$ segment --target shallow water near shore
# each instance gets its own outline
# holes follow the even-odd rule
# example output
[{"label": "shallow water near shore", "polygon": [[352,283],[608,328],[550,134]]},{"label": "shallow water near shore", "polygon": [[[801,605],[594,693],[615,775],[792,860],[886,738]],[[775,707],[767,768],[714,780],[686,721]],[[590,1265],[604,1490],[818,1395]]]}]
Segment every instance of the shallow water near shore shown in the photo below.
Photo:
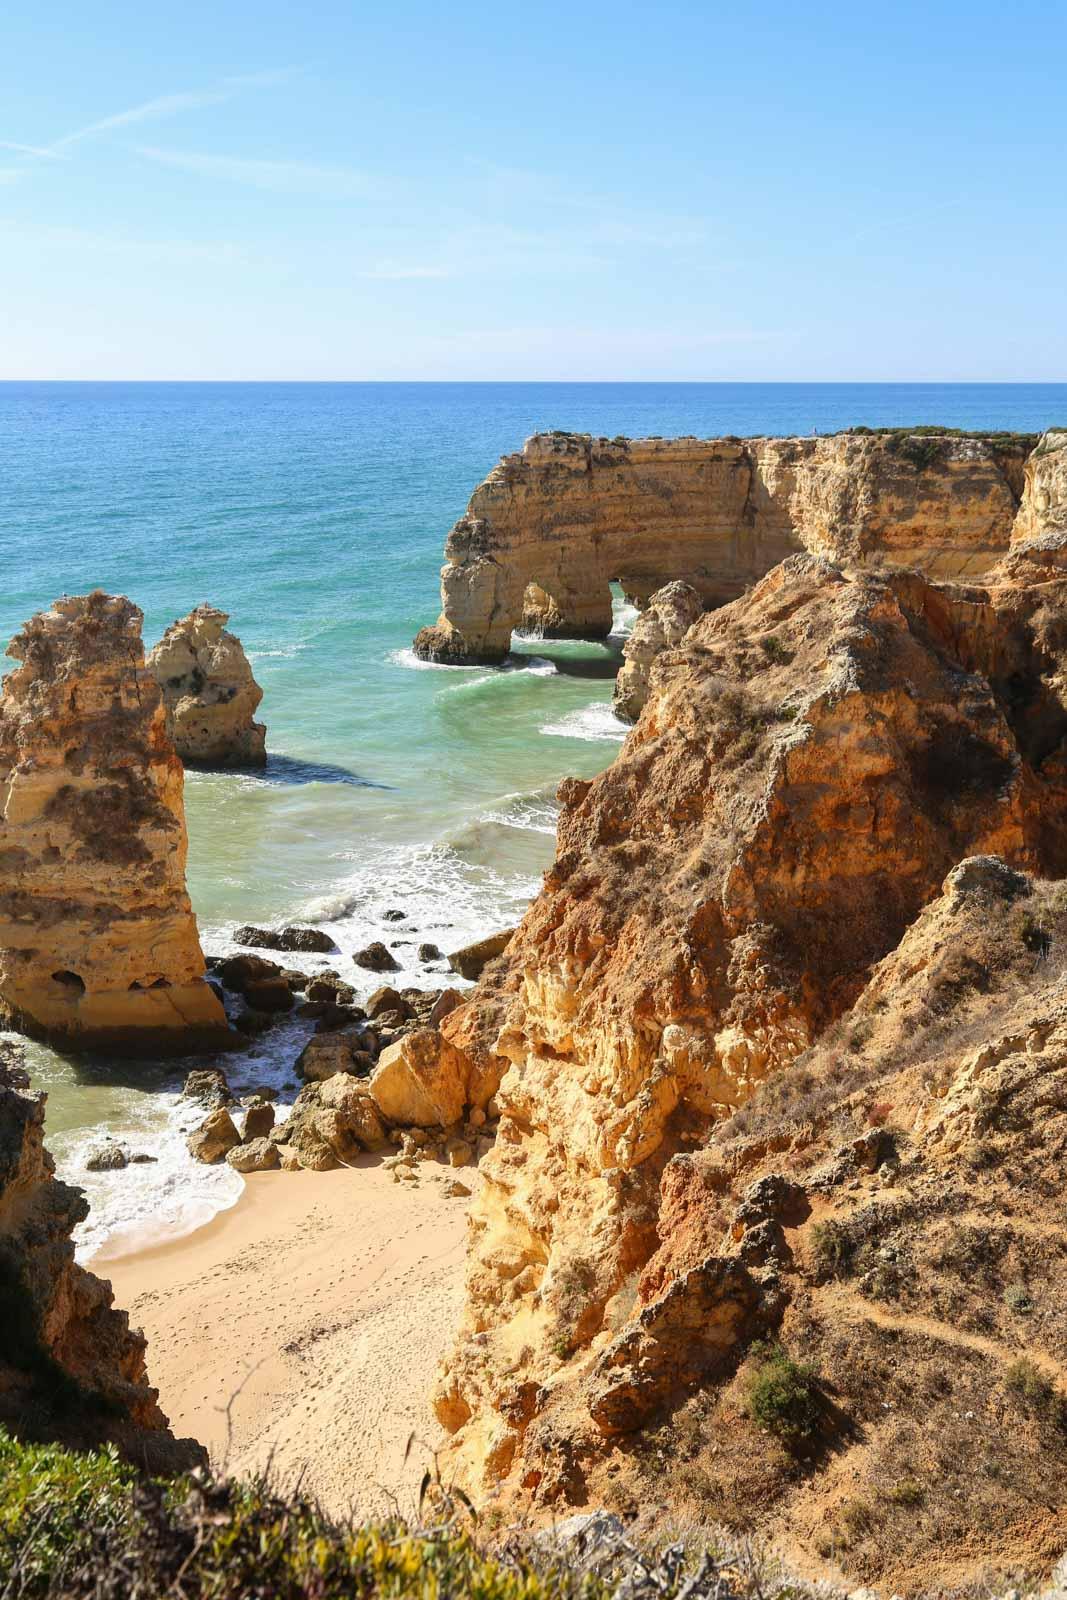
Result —
[{"label": "shallow water near shore", "polygon": [[[351,951],[382,937],[403,965],[399,981],[435,987],[450,981],[444,962],[419,963],[416,946],[427,940],[446,950],[518,918],[554,853],[555,785],[564,774],[592,775],[611,760],[625,731],[610,714],[613,669],[631,613],[618,603],[615,636],[606,645],[519,640],[507,669],[431,667],[410,653],[412,635],[438,612],[438,575],[446,532],[496,458],[539,428],[570,428],[611,435],[827,432],[844,426],[938,422],[949,426],[1032,430],[1067,421],[1067,385],[250,385],[0,384],[0,553],[4,560],[0,637],[60,595],[98,586],[130,595],[145,611],[145,641],[153,644],[168,623],[204,599],[227,609],[263,687],[270,759],[264,774],[188,774],[189,886],[208,952],[227,950],[237,923],[316,920],[333,932],[342,954],[303,963],[336,966],[366,994],[379,981],[351,966]],[[81,1253],[118,1250],[199,1225],[242,1192],[237,1173],[194,1165],[183,1144],[197,1113],[177,1099],[185,1066],[74,1061],[32,1045],[33,1077],[49,1093],[48,1136],[62,1175],[86,1187],[93,1210],[81,1233]],[[227,1065],[237,1091],[268,1085],[284,1102],[296,1092],[291,1069],[305,1033],[290,1021]],[[105,1132],[158,1159],[113,1174],[87,1173],[84,1157]]]}]

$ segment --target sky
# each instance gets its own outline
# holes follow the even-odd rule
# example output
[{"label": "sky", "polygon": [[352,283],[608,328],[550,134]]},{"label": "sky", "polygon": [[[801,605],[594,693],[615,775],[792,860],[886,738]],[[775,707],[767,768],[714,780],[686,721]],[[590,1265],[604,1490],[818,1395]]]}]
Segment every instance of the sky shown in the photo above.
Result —
[{"label": "sky", "polygon": [[229,0],[7,6],[0,50],[0,379],[1054,381],[1067,379],[1067,98],[1063,91],[1067,6],[1029,3],[759,4],[504,3]]}]

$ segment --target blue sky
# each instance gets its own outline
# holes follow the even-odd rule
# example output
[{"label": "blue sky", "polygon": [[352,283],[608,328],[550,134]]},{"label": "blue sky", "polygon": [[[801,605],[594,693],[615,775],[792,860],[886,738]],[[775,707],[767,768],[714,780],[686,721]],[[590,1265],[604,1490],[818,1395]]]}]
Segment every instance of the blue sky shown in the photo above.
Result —
[{"label": "blue sky", "polygon": [[1067,201],[1066,9],[1060,4],[690,4],[399,4],[194,0],[179,5],[42,3],[6,11],[0,54],[0,378],[1054,380],[1067,378]]}]

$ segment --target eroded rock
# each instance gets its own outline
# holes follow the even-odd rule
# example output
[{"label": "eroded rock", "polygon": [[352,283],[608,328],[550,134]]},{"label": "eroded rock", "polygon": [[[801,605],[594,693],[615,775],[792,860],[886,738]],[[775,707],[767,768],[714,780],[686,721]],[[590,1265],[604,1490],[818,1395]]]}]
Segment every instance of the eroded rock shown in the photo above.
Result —
[{"label": "eroded rock", "polygon": [[617,676],[613,704],[614,713],[625,722],[636,722],[647,698],[649,675],[652,662],[662,651],[679,646],[689,629],[703,613],[703,603],[695,588],[676,580],[653,594],[646,609],[637,620],[623,648],[624,664]]},{"label": "eroded rock", "polygon": [[0,1022],[69,1048],[99,1048],[126,1054],[181,1054],[230,1046],[233,1040],[220,1000],[205,981],[205,964],[185,884],[186,839],[182,767],[167,734],[159,689],[143,664],[140,610],[127,599],[99,593],[62,599],[29,622],[7,650],[19,665],[3,681],[0,710]]},{"label": "eroded rock", "polygon": [[263,697],[240,642],[225,626],[229,614],[205,604],[171,625],[148,656],[146,666],[159,685],[166,710],[168,733],[185,764],[215,767],[257,767],[266,764],[265,727],[253,717]]}]

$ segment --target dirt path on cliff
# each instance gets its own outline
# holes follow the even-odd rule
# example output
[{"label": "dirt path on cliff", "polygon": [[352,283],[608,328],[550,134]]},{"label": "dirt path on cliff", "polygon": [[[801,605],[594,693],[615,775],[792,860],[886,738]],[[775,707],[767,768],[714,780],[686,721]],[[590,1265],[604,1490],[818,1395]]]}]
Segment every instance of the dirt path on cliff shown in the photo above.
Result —
[{"label": "dirt path on cliff", "polygon": [[442,1168],[427,1163],[419,1185],[395,1183],[370,1157],[365,1166],[328,1173],[253,1174],[238,1205],[183,1241],[112,1261],[98,1257],[92,1268],[113,1281],[117,1300],[148,1335],[148,1371],[176,1433],[194,1435],[207,1446],[216,1465],[239,1475],[267,1468],[287,1484],[299,1480],[334,1513],[412,1509],[423,1472],[441,1438],[428,1399],[437,1363],[457,1324],[462,1306],[467,1201],[444,1196]]}]

